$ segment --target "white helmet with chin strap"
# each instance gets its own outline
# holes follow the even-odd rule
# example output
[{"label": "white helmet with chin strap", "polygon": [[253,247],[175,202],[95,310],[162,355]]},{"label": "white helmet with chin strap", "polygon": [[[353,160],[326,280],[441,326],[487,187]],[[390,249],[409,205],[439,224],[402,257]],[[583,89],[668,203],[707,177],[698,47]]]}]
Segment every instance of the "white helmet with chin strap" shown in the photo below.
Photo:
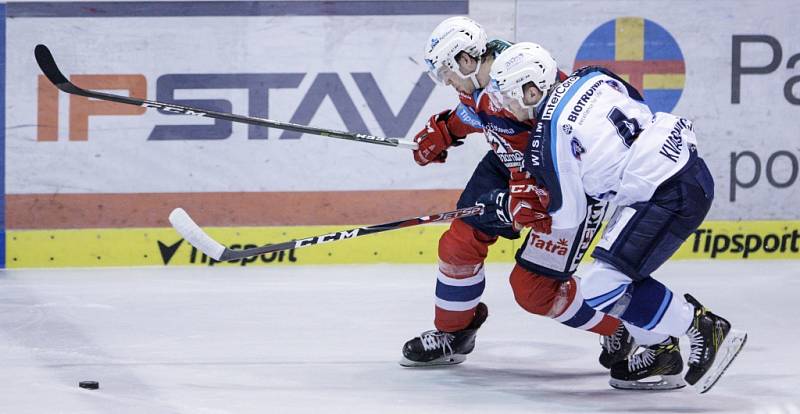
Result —
[{"label": "white helmet with chin strap", "polygon": [[[480,88],[477,77],[481,62],[480,58],[487,50],[487,34],[478,23],[467,17],[459,16],[449,18],[440,23],[431,34],[425,49],[425,58],[429,74],[434,81],[444,84],[444,75],[448,70],[453,72],[463,79],[470,79],[476,88]],[[456,57],[460,52],[464,52],[479,61],[475,72],[466,75],[461,72]]]},{"label": "white helmet with chin strap", "polygon": [[[558,74],[557,63],[547,50],[537,44],[529,42],[521,42],[511,46],[498,55],[492,65],[490,73],[491,80],[489,88],[490,95],[497,105],[508,106],[510,100],[514,100],[533,117],[535,108],[548,93],[556,82]],[[523,86],[532,82],[542,93],[542,98],[537,102],[530,104],[526,104],[523,99],[524,94]]]}]

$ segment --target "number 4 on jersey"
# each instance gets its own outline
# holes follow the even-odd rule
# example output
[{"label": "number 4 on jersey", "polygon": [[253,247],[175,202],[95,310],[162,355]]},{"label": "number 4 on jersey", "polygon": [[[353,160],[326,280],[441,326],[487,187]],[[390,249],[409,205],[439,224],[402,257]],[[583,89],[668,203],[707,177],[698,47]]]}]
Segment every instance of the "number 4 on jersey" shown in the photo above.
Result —
[{"label": "number 4 on jersey", "polygon": [[635,118],[628,118],[618,107],[613,107],[611,111],[608,113],[607,118],[615,127],[625,146],[629,148],[638,136],[641,131],[641,128],[638,122]]}]

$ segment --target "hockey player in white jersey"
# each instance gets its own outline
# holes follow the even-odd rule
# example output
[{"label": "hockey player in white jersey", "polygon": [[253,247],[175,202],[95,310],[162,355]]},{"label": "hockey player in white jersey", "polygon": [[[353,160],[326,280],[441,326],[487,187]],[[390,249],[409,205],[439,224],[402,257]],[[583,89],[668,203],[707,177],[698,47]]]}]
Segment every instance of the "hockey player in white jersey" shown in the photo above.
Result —
[{"label": "hockey player in white jersey", "polygon": [[639,344],[648,345],[643,351],[611,367],[611,385],[620,388],[664,389],[682,387],[679,374],[684,369],[676,338],[687,335],[691,346],[685,381],[704,393],[713,386],[744,345],[747,335],[732,328],[728,321],[712,313],[691,296],[680,297],[651,277],[651,273],[664,263],[699,226],[710,209],[714,193],[712,176],[697,151],[697,142],[691,121],[668,113],[652,113],[637,90],[612,72],[600,67],[582,68],[563,81],[555,77],[556,62],[545,49],[533,43],[520,43],[505,50],[492,65],[490,91],[494,100],[514,113],[519,120],[539,118],[524,157],[524,170],[549,191],[549,199],[541,202],[552,219],[552,229],[569,227],[582,220],[587,199],[610,201],[617,208],[592,255],[595,259],[581,280],[580,287],[588,304],[598,310],[620,318]]}]

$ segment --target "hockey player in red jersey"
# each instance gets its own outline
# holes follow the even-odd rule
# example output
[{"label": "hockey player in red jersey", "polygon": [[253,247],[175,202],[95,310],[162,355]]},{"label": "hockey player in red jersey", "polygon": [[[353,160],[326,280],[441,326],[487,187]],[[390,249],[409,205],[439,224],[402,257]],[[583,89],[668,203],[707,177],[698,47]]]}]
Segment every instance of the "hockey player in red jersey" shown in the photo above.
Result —
[{"label": "hockey player in red jersey", "polygon": [[[415,138],[420,148],[414,152],[414,159],[420,165],[445,162],[450,147],[459,145],[468,134],[482,131],[491,149],[477,166],[458,202],[458,208],[479,204],[487,207],[482,216],[455,220],[441,238],[438,247],[439,265],[437,277],[434,329],[408,341],[403,348],[402,366],[446,365],[460,363],[473,350],[476,332],[488,315],[488,308],[480,301],[484,288],[484,262],[489,248],[499,237],[518,239],[522,228],[528,226],[550,235],[530,233],[516,255],[517,263],[509,278],[517,303],[528,312],[549,317],[567,326],[594,332],[604,336],[604,348],[599,361],[606,367],[626,357],[633,347],[628,333],[618,320],[595,310],[585,303],[573,273],[599,228],[607,208],[606,203],[590,203],[586,208],[586,220],[573,228],[550,232],[550,217],[539,213],[546,207],[548,196],[535,182],[519,172],[534,120],[519,121],[509,112],[493,104],[484,89],[489,82],[489,71],[495,56],[511,44],[500,40],[488,41],[485,31],[474,21],[466,17],[453,17],[445,20],[434,30],[426,46],[425,57],[431,78],[458,91],[460,102],[456,108],[433,115]],[[510,210],[514,212],[515,222],[511,220]]]}]

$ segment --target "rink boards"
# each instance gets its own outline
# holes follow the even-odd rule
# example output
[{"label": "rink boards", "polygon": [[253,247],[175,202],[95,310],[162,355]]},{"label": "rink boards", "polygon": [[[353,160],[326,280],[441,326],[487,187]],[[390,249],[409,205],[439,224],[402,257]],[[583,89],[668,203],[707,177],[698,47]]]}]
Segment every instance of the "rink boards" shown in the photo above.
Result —
[{"label": "rink boards", "polygon": [[[169,228],[102,229],[9,231],[5,238],[9,249],[7,264],[8,268],[46,267],[141,266],[145,265],[250,266],[397,263],[437,263],[437,241],[448,225],[427,225],[378,234],[229,262],[217,262],[204,255]],[[674,258],[683,259],[800,259],[800,222],[762,221],[738,222],[708,221],[685,242]],[[252,247],[334,232],[346,228],[339,226],[294,226],[290,227],[230,227],[205,229],[213,238],[233,249]],[[489,262],[511,262],[524,239],[513,240],[501,239],[490,248]]]},{"label": "rink boards", "polygon": [[[33,57],[34,46],[48,44],[66,77],[82,87],[149,99],[330,129],[411,139],[431,115],[457,104],[455,92],[430,81],[421,55],[431,30],[447,16],[468,14],[480,22],[491,37],[539,43],[551,50],[561,69],[567,72],[587,64],[609,67],[640,90],[653,110],[671,112],[693,120],[701,153],[714,175],[716,196],[705,227],[688,241],[679,258],[744,259],[797,258],[800,194],[800,152],[796,143],[800,124],[800,38],[793,17],[800,14],[800,2],[789,0],[741,0],[732,10],[727,0],[655,2],[596,0],[589,14],[581,2],[449,0],[425,1],[275,1],[178,2],[158,1],[56,2],[21,1],[0,3],[0,84],[5,110],[0,117],[2,167],[0,213],[0,267],[175,265],[210,265],[170,229],[165,219],[173,207],[184,207],[224,243],[249,246],[450,210],[489,146],[481,134],[472,134],[443,164],[418,167],[409,151],[97,101],[60,92],[43,77]],[[436,243],[444,225],[399,231],[224,265],[231,266],[354,263],[436,263]],[[491,261],[511,261],[521,241],[499,241],[490,254]]]}]

